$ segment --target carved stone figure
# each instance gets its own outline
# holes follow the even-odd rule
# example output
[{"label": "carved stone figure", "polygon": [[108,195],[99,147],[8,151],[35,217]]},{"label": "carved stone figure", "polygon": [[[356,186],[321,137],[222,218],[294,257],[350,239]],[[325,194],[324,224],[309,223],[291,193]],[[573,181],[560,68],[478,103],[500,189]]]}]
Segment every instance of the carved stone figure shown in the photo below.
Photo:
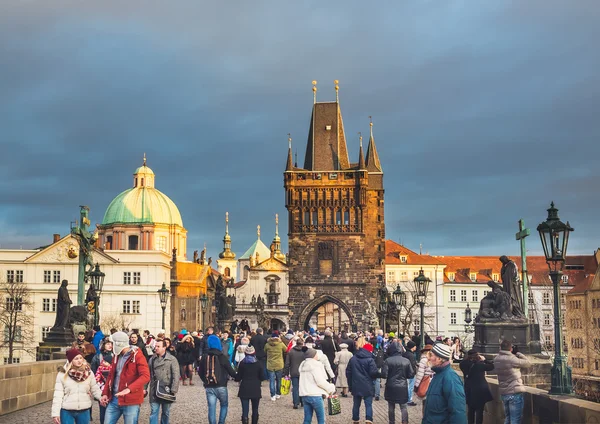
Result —
[{"label": "carved stone figure", "polygon": [[492,281],[487,284],[493,291],[489,293],[481,300],[479,313],[475,321],[477,322],[496,321],[508,321],[523,318],[520,316],[516,316],[512,314],[512,305],[510,295],[504,291],[502,286]]},{"label": "carved stone figure", "polygon": [[97,293],[95,289],[93,284],[90,284],[89,288],[86,294],[85,302],[87,306],[88,310],[88,313],[93,314],[94,314],[95,304]]},{"label": "carved stone figure", "polygon": [[58,291],[57,304],[56,315],[55,322],[53,328],[62,329],[69,328],[70,306],[73,303],[71,302],[67,287],[68,285],[68,280],[63,280],[60,287]]},{"label": "carved stone figure", "polygon": [[377,328],[379,325],[379,320],[377,315],[377,311],[375,309],[367,299],[366,298],[364,302],[365,304],[364,322],[370,327],[368,328]]},{"label": "carved stone figure", "polygon": [[503,255],[498,259],[502,262],[501,275],[502,283],[504,292],[508,293],[510,297],[512,309],[510,314],[517,317],[524,317],[524,308],[521,288],[519,282],[519,276],[517,267],[515,263],[505,255]]},{"label": "carved stone figure", "polygon": [[217,317],[218,321],[225,322],[230,321],[233,317],[233,311],[231,305],[231,301],[226,294],[225,286],[224,285],[222,276],[219,276],[218,281],[217,279],[215,290],[215,294],[217,313]]},{"label": "carved stone figure", "polygon": [[199,263],[199,259],[198,250],[194,250],[193,255],[193,263]]}]

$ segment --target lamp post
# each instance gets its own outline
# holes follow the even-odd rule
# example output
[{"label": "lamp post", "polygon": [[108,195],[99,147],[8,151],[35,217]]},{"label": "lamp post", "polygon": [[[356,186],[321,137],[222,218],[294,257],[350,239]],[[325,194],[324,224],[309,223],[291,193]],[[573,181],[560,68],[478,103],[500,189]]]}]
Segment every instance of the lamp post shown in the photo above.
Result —
[{"label": "lamp post", "polygon": [[104,273],[100,271],[99,265],[100,264],[96,263],[94,270],[89,272],[88,274],[94,289],[96,295],[94,301],[94,326],[99,325],[99,309],[100,297],[103,287],[105,275]]},{"label": "lamp post", "polygon": [[200,298],[200,302],[202,310],[202,327],[203,333],[205,330],[205,312],[208,305],[208,298],[205,292]]},{"label": "lamp post", "polygon": [[553,286],[554,302],[553,301],[554,313],[554,326],[555,340],[554,347],[555,353],[553,366],[551,372],[551,385],[550,394],[572,394],[572,387],[571,368],[568,366],[567,357],[564,353],[562,338],[562,325],[560,301],[560,284],[567,251],[569,234],[574,230],[568,223],[561,222],[558,216],[558,211],[552,202],[548,212],[547,220],[538,225],[537,230],[539,232],[541,241]]},{"label": "lamp post", "polygon": [[424,348],[424,343],[425,339],[424,334],[424,309],[425,303],[427,296],[429,284],[432,283],[430,279],[424,275],[423,269],[421,268],[417,277],[413,280],[415,284],[416,292],[416,299],[419,304],[420,308],[420,341],[419,352]]},{"label": "lamp post", "polygon": [[385,334],[386,331],[386,317],[388,310],[388,293],[387,288],[384,286],[380,288],[379,308],[381,316],[381,323],[382,329]]},{"label": "lamp post", "polygon": [[469,303],[467,303],[467,306],[464,312],[464,316],[465,316],[464,320],[465,324],[465,333],[469,334],[474,332],[474,328],[471,324],[472,320],[472,312],[470,308]]},{"label": "lamp post", "polygon": [[166,330],[165,325],[165,312],[167,304],[168,299],[169,291],[166,287],[165,283],[163,283],[161,289],[157,290],[158,294],[159,294],[160,302],[162,310],[162,329]]},{"label": "lamp post", "polygon": [[398,333],[400,333],[401,315],[401,311],[403,307],[406,307],[407,298],[406,297],[406,293],[402,291],[399,283],[396,288],[392,293],[393,298],[397,311],[397,315]]}]

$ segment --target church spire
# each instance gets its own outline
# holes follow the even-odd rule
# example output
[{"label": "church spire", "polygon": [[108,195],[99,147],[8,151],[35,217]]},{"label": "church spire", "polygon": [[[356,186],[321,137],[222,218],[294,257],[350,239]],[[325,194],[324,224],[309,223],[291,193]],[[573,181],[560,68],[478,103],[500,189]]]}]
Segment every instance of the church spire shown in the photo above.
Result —
[{"label": "church spire", "polygon": [[368,171],[373,172],[382,172],[382,168],[377,151],[373,135],[373,125],[372,118],[373,117],[369,116],[370,120],[370,136],[366,159],[366,167]]},{"label": "church spire", "polygon": [[291,135],[292,134],[288,133],[288,153],[286,167],[286,171],[290,171],[293,170],[292,150],[292,140]]},{"label": "church spire", "polygon": [[228,231],[228,223],[229,219],[228,216],[228,212],[226,212],[225,223],[225,235],[223,241],[223,251],[219,254],[219,258],[224,259],[234,259],[235,257],[235,253],[231,251],[231,238]]},{"label": "church spire", "polygon": [[281,261],[285,261],[286,260],[285,253],[284,255],[281,251],[281,240],[279,236],[278,229],[279,220],[278,218],[278,214],[275,214],[275,225],[276,223],[275,232],[275,236],[273,240],[274,250],[273,257]]},{"label": "church spire", "polygon": [[360,133],[359,131],[359,139],[360,143],[359,152],[359,158],[358,169],[366,169],[365,160],[363,150],[363,145],[362,140],[363,140],[361,131]]}]

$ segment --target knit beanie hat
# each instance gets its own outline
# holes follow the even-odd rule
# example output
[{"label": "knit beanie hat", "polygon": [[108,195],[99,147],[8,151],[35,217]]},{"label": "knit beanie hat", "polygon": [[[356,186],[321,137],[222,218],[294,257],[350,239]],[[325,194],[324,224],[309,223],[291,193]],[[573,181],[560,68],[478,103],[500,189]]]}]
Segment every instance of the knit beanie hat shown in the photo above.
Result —
[{"label": "knit beanie hat", "polygon": [[369,343],[367,343],[363,346],[363,350],[364,349],[372,353],[373,351],[373,345]]},{"label": "knit beanie hat", "polygon": [[410,341],[406,344],[407,351],[408,350],[409,350],[416,346],[416,345],[412,340]]},{"label": "knit beanie hat", "polygon": [[316,350],[311,348],[303,347],[302,350],[304,353],[304,358],[306,359],[313,358],[317,355],[317,351]]},{"label": "knit beanie hat", "polygon": [[248,355],[255,355],[256,353],[255,348],[252,346],[247,346],[245,349],[245,354]]},{"label": "knit beanie hat", "polygon": [[208,337],[207,341],[209,349],[216,349],[222,351],[222,347],[221,342],[217,336],[213,334]]},{"label": "knit beanie hat", "polygon": [[442,343],[436,343],[433,347],[431,352],[440,358],[445,360],[449,360],[451,356],[451,347]]},{"label": "knit beanie hat", "polygon": [[76,356],[81,355],[82,355],[80,351],[78,349],[74,348],[73,348],[66,351],[66,357],[69,363],[71,363]]},{"label": "knit beanie hat", "polygon": [[124,349],[129,347],[129,338],[125,332],[119,331],[111,335],[111,336],[113,343],[113,349],[114,353],[118,356],[121,352]]}]

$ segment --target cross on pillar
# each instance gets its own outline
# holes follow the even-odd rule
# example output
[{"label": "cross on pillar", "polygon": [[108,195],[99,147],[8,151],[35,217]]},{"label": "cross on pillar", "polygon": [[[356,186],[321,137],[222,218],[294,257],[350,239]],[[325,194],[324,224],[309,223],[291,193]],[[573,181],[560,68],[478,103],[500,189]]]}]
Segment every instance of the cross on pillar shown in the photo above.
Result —
[{"label": "cross on pillar", "polygon": [[518,221],[519,225],[519,232],[516,233],[516,240],[520,240],[521,260],[522,265],[521,269],[523,289],[523,304],[525,317],[529,318],[528,317],[528,305],[529,301],[528,294],[529,289],[528,288],[527,267],[526,262],[526,245],[525,238],[530,235],[530,229],[525,228],[524,220],[521,219]]}]

